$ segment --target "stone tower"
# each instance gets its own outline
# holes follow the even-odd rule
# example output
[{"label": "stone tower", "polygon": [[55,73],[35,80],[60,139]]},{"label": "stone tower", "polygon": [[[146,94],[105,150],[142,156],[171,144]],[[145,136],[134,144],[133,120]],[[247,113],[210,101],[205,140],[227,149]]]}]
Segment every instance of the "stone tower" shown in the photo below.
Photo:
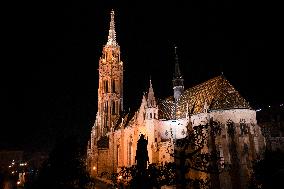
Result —
[{"label": "stone tower", "polygon": [[120,58],[120,47],[116,41],[116,37],[114,17],[114,12],[112,9],[111,14],[110,27],[109,29],[108,40],[106,44],[103,48],[102,55],[99,61],[99,77],[98,100],[98,115],[99,119],[98,128],[98,133],[99,137],[105,135],[109,131],[110,131],[113,125],[119,117],[121,112],[123,109],[123,63]]},{"label": "stone tower", "polygon": [[149,92],[148,90],[147,103],[146,110],[147,120],[158,119],[158,107],[156,101],[155,94],[154,96],[154,91],[152,85],[151,79],[150,78]]},{"label": "stone tower", "polygon": [[178,61],[177,51],[177,47],[175,47],[175,70],[173,78],[173,86],[174,94],[174,98],[176,102],[178,101],[180,97],[183,92],[184,88],[183,80],[184,82],[184,80],[181,74]]}]

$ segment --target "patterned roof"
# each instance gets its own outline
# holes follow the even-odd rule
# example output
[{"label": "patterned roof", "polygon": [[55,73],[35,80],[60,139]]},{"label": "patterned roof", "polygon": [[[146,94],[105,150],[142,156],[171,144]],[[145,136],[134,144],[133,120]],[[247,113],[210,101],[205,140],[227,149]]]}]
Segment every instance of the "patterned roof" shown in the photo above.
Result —
[{"label": "patterned roof", "polygon": [[173,97],[170,97],[166,99],[159,101],[159,119],[174,119],[176,111],[176,118],[181,118],[185,117],[188,109],[189,114],[195,114],[202,113],[204,110],[205,101],[209,109],[209,110],[226,109],[238,109],[242,108],[251,109],[249,104],[235,89],[223,76],[219,76],[214,78],[195,86],[184,91],[179,100],[177,104],[175,105]]}]

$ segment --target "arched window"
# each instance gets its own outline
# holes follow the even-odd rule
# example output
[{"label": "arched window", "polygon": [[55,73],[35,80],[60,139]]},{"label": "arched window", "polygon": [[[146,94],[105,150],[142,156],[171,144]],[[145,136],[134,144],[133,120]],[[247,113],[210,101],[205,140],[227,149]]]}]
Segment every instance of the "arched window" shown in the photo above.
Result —
[{"label": "arched window", "polygon": [[128,164],[130,167],[131,163],[132,149],[132,142],[130,142],[128,146]]},{"label": "arched window", "polygon": [[118,102],[118,101],[115,102],[116,112],[117,113],[119,113],[119,109]]},{"label": "arched window", "polygon": [[152,119],[152,113],[150,113],[150,119]]},{"label": "arched window", "polygon": [[112,115],[116,114],[116,112],[115,101],[112,101]]},{"label": "arched window", "polygon": [[115,93],[116,91],[115,92],[116,87],[115,84],[115,80],[112,80],[112,92]]},{"label": "arched window", "polygon": [[105,112],[108,113],[108,101],[106,101],[105,104]]},{"label": "arched window", "polygon": [[106,80],[104,80],[104,87],[105,91],[104,89],[105,93],[108,93],[109,92],[108,87],[108,81]]}]

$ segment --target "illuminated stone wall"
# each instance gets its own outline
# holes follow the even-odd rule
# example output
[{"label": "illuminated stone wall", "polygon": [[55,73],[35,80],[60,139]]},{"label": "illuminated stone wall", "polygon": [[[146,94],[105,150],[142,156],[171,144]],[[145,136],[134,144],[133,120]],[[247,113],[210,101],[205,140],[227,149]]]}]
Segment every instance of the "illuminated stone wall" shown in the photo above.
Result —
[{"label": "illuminated stone wall", "polygon": [[[249,109],[233,109],[231,110],[213,110],[208,113],[203,113],[195,115],[192,115],[191,119],[192,121],[192,125],[195,126],[208,123],[208,120],[212,119],[220,124],[222,131],[220,135],[216,137],[216,146],[218,150],[225,163],[234,164],[235,167],[238,167],[238,173],[230,173],[235,175],[236,178],[232,178],[228,172],[220,173],[220,180],[221,188],[231,188],[235,181],[241,183],[241,188],[246,188],[252,164],[251,165],[252,161],[256,159],[261,153],[264,149],[265,145],[265,141],[262,135],[260,128],[257,124],[256,117],[256,111]],[[231,136],[228,130],[231,125],[235,132],[234,136]],[[239,180],[235,179],[239,176]],[[234,149],[231,148],[235,145]]]}]

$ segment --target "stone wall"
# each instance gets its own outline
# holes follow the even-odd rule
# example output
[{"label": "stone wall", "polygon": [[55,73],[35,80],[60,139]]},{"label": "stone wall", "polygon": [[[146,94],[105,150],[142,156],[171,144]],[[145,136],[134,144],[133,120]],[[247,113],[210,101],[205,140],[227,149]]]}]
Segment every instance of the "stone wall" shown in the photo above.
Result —
[{"label": "stone wall", "polygon": [[[106,134],[109,138],[109,149],[99,149],[94,145],[92,164],[98,168],[95,174],[100,174],[103,172],[115,172],[121,167],[135,165],[136,163],[135,158],[136,154],[137,142],[141,134],[144,134],[148,140],[148,154],[150,163],[174,162],[174,158],[170,155],[169,151],[173,149],[173,139],[179,139],[186,135],[188,125],[196,126],[202,124],[206,124],[211,119],[219,123],[222,129],[221,134],[216,137],[215,142],[216,148],[220,153],[224,162],[235,166],[235,169],[238,169],[237,173],[229,172],[224,172],[219,175],[221,188],[234,188],[237,182],[239,188],[245,188],[249,175],[249,171],[251,167],[251,161],[256,158],[265,144],[264,138],[261,133],[259,126],[257,124],[254,110],[246,109],[235,109],[231,110],[217,110],[207,113],[203,113],[192,115],[190,119],[186,118],[177,120],[169,120],[145,119],[141,116],[145,111],[138,111],[134,118],[130,121],[128,126]],[[229,134],[229,127],[233,128],[235,133],[234,136]],[[196,172],[195,175],[201,175]]]}]

